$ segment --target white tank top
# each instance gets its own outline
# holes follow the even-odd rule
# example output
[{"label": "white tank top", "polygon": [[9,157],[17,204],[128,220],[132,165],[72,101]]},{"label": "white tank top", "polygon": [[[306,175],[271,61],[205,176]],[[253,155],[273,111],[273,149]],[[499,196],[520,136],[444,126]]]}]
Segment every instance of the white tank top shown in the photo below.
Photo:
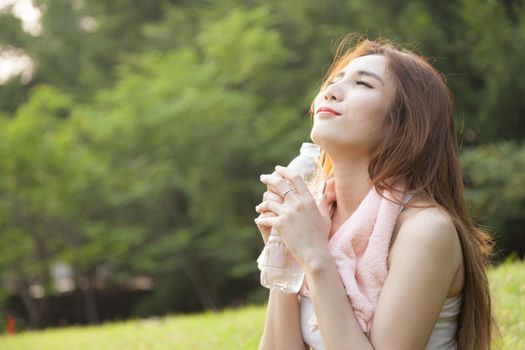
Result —
[{"label": "white tank top", "polygon": [[[425,350],[457,350],[457,343],[455,338],[455,334],[457,329],[458,323],[457,319],[460,311],[463,294],[462,293],[451,298],[446,298],[432,333],[427,343]],[[324,346],[321,337],[319,329],[313,331],[308,328],[308,321],[314,312],[313,304],[310,298],[299,295],[301,326],[302,336],[307,345],[314,350],[324,350]]]},{"label": "white tank top", "polygon": [[[463,292],[453,297],[446,298],[431,335],[427,343],[425,350],[457,350],[457,343],[455,337],[458,324],[458,316],[460,312]],[[299,301],[301,328],[303,339],[313,350],[324,350],[324,345],[322,341],[319,329],[314,330],[309,328],[308,321],[314,312],[313,304],[310,298],[299,295]],[[407,203],[413,195],[408,195],[403,202]],[[405,208],[402,206],[400,212]]]}]

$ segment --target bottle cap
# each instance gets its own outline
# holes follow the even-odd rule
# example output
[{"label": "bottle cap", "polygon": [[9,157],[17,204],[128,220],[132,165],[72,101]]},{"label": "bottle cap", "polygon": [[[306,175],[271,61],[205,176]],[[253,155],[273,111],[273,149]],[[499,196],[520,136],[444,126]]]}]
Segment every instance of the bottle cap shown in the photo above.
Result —
[{"label": "bottle cap", "polygon": [[319,157],[321,151],[321,147],[313,143],[309,142],[303,142],[300,149],[300,153],[306,153],[310,155],[315,157]]}]

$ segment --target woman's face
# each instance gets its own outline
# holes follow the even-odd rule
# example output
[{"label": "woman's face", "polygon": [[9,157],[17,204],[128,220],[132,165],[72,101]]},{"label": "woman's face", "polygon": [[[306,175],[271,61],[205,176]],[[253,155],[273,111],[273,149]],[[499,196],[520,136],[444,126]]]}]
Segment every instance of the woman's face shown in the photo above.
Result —
[{"label": "woman's face", "polygon": [[[386,71],[387,61],[385,57],[380,55],[368,55],[353,59],[334,79],[325,89],[320,91],[314,101],[314,121],[310,136],[313,141],[328,152],[347,151],[351,148],[355,152],[362,152],[369,155],[381,138],[381,129],[384,125],[387,112],[394,98],[395,88],[392,81]],[[336,114],[331,113],[321,110],[325,108],[331,108]]]}]

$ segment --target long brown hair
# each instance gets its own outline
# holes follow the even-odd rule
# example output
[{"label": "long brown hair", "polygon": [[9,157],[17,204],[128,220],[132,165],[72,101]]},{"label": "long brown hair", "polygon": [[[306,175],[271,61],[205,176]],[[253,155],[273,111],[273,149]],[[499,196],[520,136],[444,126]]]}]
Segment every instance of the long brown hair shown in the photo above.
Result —
[{"label": "long brown hair", "polygon": [[[392,185],[400,181],[405,183],[407,193],[418,193],[446,211],[453,221],[459,236],[463,254],[465,273],[464,295],[456,337],[459,350],[490,350],[493,340],[502,338],[493,313],[488,281],[485,269],[491,262],[494,242],[490,234],[479,227],[468,212],[464,196],[463,176],[459,163],[459,151],[456,138],[453,99],[442,75],[428,63],[425,58],[384,39],[372,41],[362,37],[346,36],[337,48],[334,59],[321,86],[321,90],[354,58],[374,54],[384,55],[387,59],[387,70],[394,82],[397,93],[386,117],[382,140],[372,154],[368,170],[370,178],[380,194],[384,188],[395,192]],[[326,152],[321,151],[321,160],[326,174],[332,171],[332,163]],[[309,113],[313,117],[313,101]]]}]

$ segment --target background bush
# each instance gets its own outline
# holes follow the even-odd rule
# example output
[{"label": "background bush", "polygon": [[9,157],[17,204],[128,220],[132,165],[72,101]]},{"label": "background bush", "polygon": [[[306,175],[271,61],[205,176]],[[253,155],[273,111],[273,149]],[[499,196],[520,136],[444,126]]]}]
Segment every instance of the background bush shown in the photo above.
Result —
[{"label": "background bush", "polygon": [[[76,284],[83,292],[86,317],[91,322],[98,322],[96,288],[119,288],[135,276],[149,276],[154,282],[154,292],[134,309],[137,315],[159,314],[177,310],[219,309],[226,306],[266,300],[255,261],[263,246],[253,221],[255,208],[264,189],[258,180],[259,173],[270,173],[276,164],[286,165],[310,134],[309,106],[330,63],[337,41],[349,32],[365,33],[373,39],[383,35],[426,55],[444,74],[456,100],[458,135],[471,209],[480,222],[493,232],[498,242],[499,261],[514,251],[524,256],[525,242],[521,234],[525,215],[525,150],[522,142],[525,130],[525,70],[524,65],[525,8],[520,1],[380,1],[343,0],[287,2],[277,1],[171,1],[95,0],[91,1],[33,0],[42,13],[40,34],[23,32],[20,21],[7,10],[0,14],[0,50],[18,49],[31,57],[36,68],[30,80],[14,77],[0,87],[0,273],[4,286],[1,298],[17,294],[24,302],[31,327],[45,326],[44,313],[47,297],[58,293],[49,272],[58,261],[72,267]],[[37,284],[44,290],[43,302],[36,303],[28,289]]]}]

